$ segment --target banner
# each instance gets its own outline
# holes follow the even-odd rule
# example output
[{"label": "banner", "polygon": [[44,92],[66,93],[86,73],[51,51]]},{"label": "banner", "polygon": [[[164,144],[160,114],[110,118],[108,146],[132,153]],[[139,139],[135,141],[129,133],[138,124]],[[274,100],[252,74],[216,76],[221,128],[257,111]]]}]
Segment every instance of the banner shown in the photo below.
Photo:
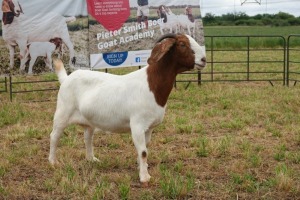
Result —
[{"label": "banner", "polygon": [[203,26],[201,17],[199,1],[197,0],[182,1],[176,0],[111,0],[87,0],[89,15],[89,25],[90,23],[89,33],[90,61],[92,69],[109,68],[146,65],[148,58],[156,40],[164,34],[169,33],[185,33],[191,35],[200,45],[204,46],[204,41]]},{"label": "banner", "polygon": [[0,75],[15,75],[20,74],[27,75],[44,73],[53,71],[52,62],[52,57],[60,57],[68,68],[75,69],[92,69],[111,68],[147,65],[147,61],[156,40],[166,33],[185,33],[191,35],[200,45],[204,46],[203,26],[201,17],[199,1],[195,0],[183,1],[175,0],[60,0],[2,0],[0,16],[1,16],[0,45]]},{"label": "banner", "polygon": [[20,74],[36,74],[53,71],[52,66],[52,56],[60,57],[68,67],[77,68],[89,68],[88,35],[88,21],[86,0],[29,0],[2,0],[0,16],[1,17],[0,58],[0,75],[5,74],[13,75]]}]

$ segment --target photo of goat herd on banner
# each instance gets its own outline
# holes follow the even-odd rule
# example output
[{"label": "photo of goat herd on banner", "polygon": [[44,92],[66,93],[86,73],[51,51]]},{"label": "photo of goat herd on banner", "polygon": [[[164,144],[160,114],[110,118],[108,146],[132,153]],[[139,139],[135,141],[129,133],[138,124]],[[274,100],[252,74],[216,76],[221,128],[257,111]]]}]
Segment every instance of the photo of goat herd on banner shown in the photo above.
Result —
[{"label": "photo of goat herd on banner", "polygon": [[169,33],[185,33],[190,35],[204,48],[203,24],[202,24],[199,1],[195,0],[183,1],[175,0],[171,1],[166,0],[53,0],[3,0],[0,14],[1,18],[0,43],[0,75],[29,75],[53,72],[52,62],[53,58],[60,58],[70,70],[83,69],[94,69],[139,66],[145,65],[156,40],[164,34]]},{"label": "photo of goat herd on banner", "polygon": [[20,74],[35,74],[53,71],[52,66],[52,57],[59,57],[72,68],[81,67],[88,67],[89,63],[88,42],[88,24],[87,9],[85,1],[81,0],[66,1],[56,0],[2,0],[1,18],[2,20],[2,34],[0,40],[0,48],[1,54],[0,73],[13,75]]}]

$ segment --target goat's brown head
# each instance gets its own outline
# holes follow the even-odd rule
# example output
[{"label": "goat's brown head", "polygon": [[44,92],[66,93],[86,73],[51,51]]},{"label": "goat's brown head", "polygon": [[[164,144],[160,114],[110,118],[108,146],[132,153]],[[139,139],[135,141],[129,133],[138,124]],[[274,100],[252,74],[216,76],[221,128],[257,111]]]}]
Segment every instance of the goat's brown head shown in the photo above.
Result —
[{"label": "goat's brown head", "polygon": [[20,5],[18,1],[14,0],[3,0],[2,3],[2,11],[3,13],[2,20],[4,24],[4,25],[13,23],[14,17],[17,17],[21,14],[19,13],[23,13],[22,7]]},{"label": "goat's brown head", "polygon": [[62,39],[57,37],[51,39],[48,41],[54,44],[55,44],[56,48],[57,48],[61,47],[62,43]]},{"label": "goat's brown head", "polygon": [[184,71],[195,69],[201,70],[205,67],[206,63],[206,59],[205,48],[200,46],[191,36],[182,34],[166,34],[159,39],[156,44],[151,53],[151,57],[147,60],[149,65],[156,63],[163,63],[173,65],[176,69],[175,68],[176,73],[180,73]]}]

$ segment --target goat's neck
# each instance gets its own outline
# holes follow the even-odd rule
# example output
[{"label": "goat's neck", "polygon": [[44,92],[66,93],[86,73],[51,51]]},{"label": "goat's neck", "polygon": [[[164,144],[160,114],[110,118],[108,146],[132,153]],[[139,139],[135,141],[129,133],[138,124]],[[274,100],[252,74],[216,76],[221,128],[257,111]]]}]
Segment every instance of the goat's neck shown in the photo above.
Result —
[{"label": "goat's neck", "polygon": [[173,86],[177,73],[174,69],[171,68],[172,64],[169,63],[164,66],[160,64],[157,64],[151,65],[147,68],[148,82],[150,90],[154,94],[157,104],[163,107],[165,106],[170,93],[173,87]]}]

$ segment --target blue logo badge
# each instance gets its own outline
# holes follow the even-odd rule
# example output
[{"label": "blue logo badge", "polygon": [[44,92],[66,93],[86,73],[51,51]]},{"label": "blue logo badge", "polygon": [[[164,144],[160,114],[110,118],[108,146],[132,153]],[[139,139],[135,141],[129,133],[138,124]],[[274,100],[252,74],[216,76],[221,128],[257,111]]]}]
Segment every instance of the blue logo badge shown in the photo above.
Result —
[{"label": "blue logo badge", "polygon": [[140,57],[136,57],[135,62],[137,63],[141,62],[141,58]]},{"label": "blue logo badge", "polygon": [[103,58],[107,64],[111,65],[112,66],[117,66],[122,64],[126,60],[128,56],[128,52],[113,52],[111,53],[103,53]]}]

